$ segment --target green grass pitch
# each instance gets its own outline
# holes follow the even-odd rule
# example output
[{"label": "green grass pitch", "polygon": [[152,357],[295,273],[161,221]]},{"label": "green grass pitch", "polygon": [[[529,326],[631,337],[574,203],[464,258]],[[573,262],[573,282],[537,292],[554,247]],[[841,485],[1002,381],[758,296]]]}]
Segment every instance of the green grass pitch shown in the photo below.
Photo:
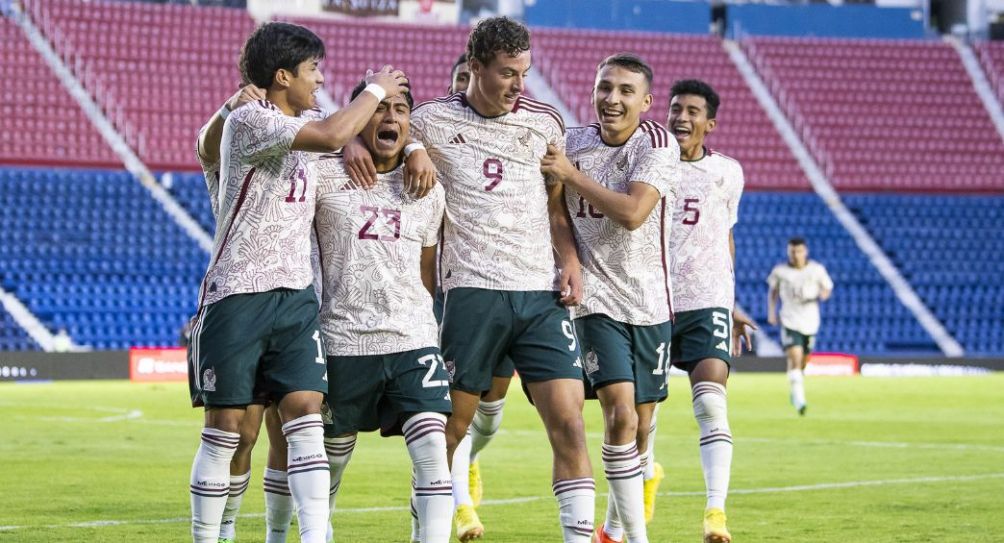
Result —
[{"label": "green grass pitch", "polygon": [[[1004,531],[1004,373],[978,377],[908,378],[810,378],[807,383],[810,411],[800,419],[787,403],[787,382],[782,374],[736,374],[730,383],[730,420],[736,443],[728,510],[734,542],[1002,542]],[[187,407],[185,384],[143,385],[124,382],[65,382],[34,384],[0,384],[0,542],[188,542],[188,479],[202,414]],[[486,529],[485,542],[560,542],[555,501],[550,493],[550,453],[537,417],[514,386],[500,434],[482,456],[486,501],[479,510]],[[361,438],[344,480],[335,518],[336,542],[407,542],[410,527],[407,506],[410,468],[403,439]],[[667,471],[649,534],[653,542],[699,542],[704,488],[686,378],[673,376],[670,399],[660,411],[656,455]],[[265,448],[263,432],[238,528],[238,542],[263,542],[261,477]],[[598,488],[597,523],[603,518],[606,487],[598,461],[602,427],[597,403],[586,406],[586,422]]]}]

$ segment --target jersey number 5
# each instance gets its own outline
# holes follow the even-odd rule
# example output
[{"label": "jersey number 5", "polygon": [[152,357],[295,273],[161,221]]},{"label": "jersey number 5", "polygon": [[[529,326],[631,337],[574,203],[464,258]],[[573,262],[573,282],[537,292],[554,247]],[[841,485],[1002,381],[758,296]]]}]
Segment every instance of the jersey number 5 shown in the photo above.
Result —
[{"label": "jersey number 5", "polygon": [[496,186],[502,182],[503,178],[503,164],[501,160],[497,158],[487,158],[483,164],[483,176],[491,181],[483,187],[487,191],[492,191]]},{"label": "jersey number 5", "polygon": [[700,214],[699,206],[695,205],[699,203],[699,199],[693,198],[688,198],[684,200],[684,210],[686,214],[682,220],[682,224],[687,225],[695,225],[699,222]]}]

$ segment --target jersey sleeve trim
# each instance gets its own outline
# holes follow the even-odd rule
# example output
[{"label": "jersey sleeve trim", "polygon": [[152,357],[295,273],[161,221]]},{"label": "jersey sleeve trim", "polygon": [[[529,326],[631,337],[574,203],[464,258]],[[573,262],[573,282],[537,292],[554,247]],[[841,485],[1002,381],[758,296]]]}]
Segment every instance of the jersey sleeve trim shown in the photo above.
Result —
[{"label": "jersey sleeve trim", "polygon": [[566,134],[566,128],[560,113],[556,108],[545,103],[528,98],[525,96],[520,96],[513,110],[514,113],[519,109],[523,109],[530,112],[549,115],[557,124],[562,134]]},{"label": "jersey sleeve trim", "polygon": [[656,149],[669,147],[670,140],[668,131],[655,121],[647,120],[639,124],[642,131],[648,135],[652,148]]}]

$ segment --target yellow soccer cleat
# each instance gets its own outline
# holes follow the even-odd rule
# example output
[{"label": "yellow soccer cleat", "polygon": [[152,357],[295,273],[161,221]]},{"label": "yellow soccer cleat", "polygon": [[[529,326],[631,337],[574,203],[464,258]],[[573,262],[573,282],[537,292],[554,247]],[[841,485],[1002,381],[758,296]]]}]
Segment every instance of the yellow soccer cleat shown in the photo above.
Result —
[{"label": "yellow soccer cleat", "polygon": [[475,539],[480,539],[484,533],[484,528],[474,508],[468,504],[458,506],[454,517],[457,537],[459,541],[466,542]]},{"label": "yellow soccer cleat", "polygon": [[473,507],[476,508],[480,505],[483,495],[483,488],[480,473],[479,461],[476,459],[469,464],[469,492],[473,503]]},{"label": "yellow soccer cleat", "polygon": [[646,523],[652,522],[654,515],[655,502],[659,485],[665,476],[663,467],[657,461],[653,467],[654,474],[652,479],[644,480],[644,517]]},{"label": "yellow soccer cleat", "polygon": [[704,543],[731,543],[732,539],[730,534],[726,526],[726,515],[722,509],[714,508],[710,508],[705,511],[703,523],[704,537]]},{"label": "yellow soccer cleat", "polygon": [[601,524],[594,533],[592,539],[592,543],[622,543],[621,540],[617,540],[612,538],[608,536],[604,530],[604,526],[605,525]]}]

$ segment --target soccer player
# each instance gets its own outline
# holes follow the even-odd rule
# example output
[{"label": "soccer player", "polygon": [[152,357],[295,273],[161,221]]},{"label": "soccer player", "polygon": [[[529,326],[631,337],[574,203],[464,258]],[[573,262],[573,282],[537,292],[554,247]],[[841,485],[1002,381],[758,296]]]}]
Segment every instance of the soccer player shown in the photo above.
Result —
[{"label": "soccer player", "polygon": [[644,517],[641,449],[645,449],[650,419],[656,403],[666,399],[672,305],[667,250],[668,220],[679,184],[679,147],[662,126],[652,121],[641,122],[640,116],[651,107],[652,70],[640,57],[625,53],[609,56],[598,65],[592,97],[598,123],[568,130],[566,154],[552,147],[543,162],[542,171],[565,185],[565,201],[571,216],[583,268],[583,301],[573,311],[588,378],[603,408],[605,427],[602,460],[610,492],[606,521],[598,527],[594,541],[644,543],[648,541]]},{"label": "soccer player", "polygon": [[[414,198],[404,190],[403,151],[408,137],[412,99],[410,93],[384,99],[360,136],[372,156],[379,182],[367,191],[351,183],[341,157],[323,159],[317,163],[320,189],[315,225],[323,275],[320,319],[327,358],[329,390],[327,400],[333,422],[326,426],[325,445],[331,470],[331,510],[359,431],[380,430],[383,436],[403,435],[414,466],[415,505],[422,529],[418,539],[424,543],[446,543],[450,538],[453,504],[446,450],[446,420],[451,411],[448,377],[438,345],[438,325],[432,311],[432,295],[435,285],[436,250],[445,206],[444,191],[439,184],[425,197]],[[353,99],[365,90],[365,81],[352,90]]]},{"label": "soccer player", "polygon": [[259,374],[263,385],[276,399],[287,447],[288,486],[298,511],[301,540],[307,543],[322,543],[326,536],[329,468],[325,453],[320,409],[327,384],[310,263],[310,234],[317,186],[308,174],[308,152],[330,152],[342,146],[363,128],[382,99],[405,92],[408,84],[404,74],[388,67],[367,76],[368,92],[343,109],[321,121],[309,121],[300,114],[315,107],[315,93],[324,81],[318,66],[325,53],[322,40],[305,28],[286,23],[267,23],[257,28],[244,44],[239,64],[244,80],[266,90],[266,99],[232,111],[225,121],[221,146],[219,217],[210,263],[200,290],[199,310],[193,334],[192,357],[196,399],[206,404],[205,425],[191,472],[192,535],[195,543],[217,543],[221,519],[230,490],[229,467],[240,438],[239,429]]},{"label": "soccer player", "polygon": [[470,81],[470,69],[468,63],[466,52],[460,54],[453,66],[451,70],[451,83],[448,89],[448,94],[459,93],[465,92],[469,85]]},{"label": "soccer player", "polygon": [[[288,489],[286,467],[286,443],[282,434],[276,407],[271,401],[267,392],[256,388],[252,403],[248,405],[239,428],[240,439],[230,466],[230,490],[222,517],[219,543],[232,543],[236,538],[236,520],[250,479],[251,453],[259,434],[263,418],[266,422],[269,445],[267,466],[264,475],[264,482],[266,513],[266,543],[284,543],[293,512],[293,503]],[[265,91],[251,84],[244,87],[231,97],[200,131],[197,143],[197,156],[204,173],[214,219],[218,219],[220,162],[220,147],[225,119],[232,111],[249,103],[266,99]],[[194,386],[191,363],[189,367],[190,388]]]},{"label": "soccer player", "polygon": [[[457,446],[461,454],[467,454],[470,460],[468,474],[456,473],[454,477],[454,498],[457,506],[478,507],[483,496],[483,488],[478,457],[499,430],[501,425],[505,400],[514,372],[514,368],[511,358],[506,357],[494,368],[490,390],[482,394],[467,437]],[[455,63],[451,73],[450,93],[465,93],[470,82],[470,71],[466,53],[462,53]],[[437,290],[437,314],[441,320],[443,299],[442,291]]]},{"label": "soccer player", "polygon": [[700,432],[700,452],[707,496],[703,526],[705,543],[727,543],[731,541],[724,512],[730,474],[733,444],[727,414],[726,385],[732,356],[740,356],[743,338],[751,346],[748,326],[753,326],[747,316],[735,309],[734,246],[732,230],[738,219],[738,207],[744,183],[742,169],[738,162],[705,147],[706,137],[714,131],[720,99],[709,84],[697,80],[680,80],[672,86],[668,125],[680,146],[683,173],[675,209],[671,236],[673,296],[675,315],[671,353],[674,365],[688,372],[692,389],[693,410]]},{"label": "soccer player", "polygon": [[832,293],[833,283],[823,264],[808,259],[808,246],[803,238],[796,237],[789,240],[787,247],[788,262],[774,266],[767,280],[769,286],[768,301],[768,322],[772,325],[778,324],[777,303],[779,297],[783,305],[780,310],[781,340],[787,359],[787,374],[790,385],[790,401],[800,415],[804,415],[807,409],[804,387],[804,370],[815,342],[815,336],[820,326],[819,302],[827,301]]},{"label": "soccer player", "polygon": [[[415,137],[424,143],[441,176],[446,194],[443,258],[440,272],[446,297],[441,335],[443,352],[451,377],[452,414],[447,423],[448,452],[455,473],[467,473],[468,455],[455,453],[473,419],[482,394],[491,388],[493,371],[508,354],[528,388],[546,428],[554,456],[553,487],[559,506],[560,524],[565,542],[588,542],[593,530],[595,487],[588,458],[582,414],[583,392],[578,341],[566,306],[576,304],[581,296],[581,271],[560,184],[546,181],[539,168],[549,143],[564,148],[564,126],[559,114],[550,106],[521,96],[531,59],[529,31],[523,25],[503,16],[482,19],[470,33],[467,50],[472,81],[464,94],[456,94],[417,106],[411,118]],[[482,536],[484,529],[473,507],[460,506],[455,515],[458,539],[465,541]]]}]

